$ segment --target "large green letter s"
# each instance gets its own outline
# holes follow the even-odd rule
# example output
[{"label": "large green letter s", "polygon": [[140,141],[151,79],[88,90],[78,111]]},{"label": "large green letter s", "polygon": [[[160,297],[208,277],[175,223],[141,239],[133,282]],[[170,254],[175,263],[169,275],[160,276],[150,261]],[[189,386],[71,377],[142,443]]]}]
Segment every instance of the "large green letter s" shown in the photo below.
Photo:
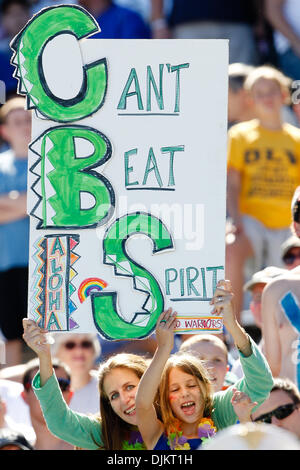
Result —
[{"label": "large green letter s", "polygon": [[[43,51],[50,41],[62,34],[77,40],[81,39],[99,31],[99,26],[91,15],[79,6],[60,6],[46,8],[36,15],[32,19],[14,39],[11,43],[11,47],[14,51],[12,62],[16,67],[15,74],[19,80],[19,93],[27,95],[27,105],[29,109],[35,108],[46,118],[59,122],[71,122],[82,119],[98,110],[102,105],[105,97],[107,84],[107,67],[105,59],[86,65],[82,65],[82,82],[80,90],[75,97],[64,99],[53,94],[48,86],[43,67]],[[55,72],[55,62],[53,68]]]},{"label": "large green letter s", "polygon": [[122,217],[116,220],[107,231],[103,243],[104,263],[113,265],[116,275],[132,277],[135,290],[146,292],[147,298],[140,312],[137,312],[131,322],[125,321],[119,314],[117,308],[117,292],[111,292],[91,293],[93,313],[95,325],[101,335],[108,339],[124,339],[145,338],[154,330],[158,318],[164,307],[164,299],[159,285],[155,278],[144,268],[132,260],[126,251],[126,240],[135,233],[144,233],[151,238],[154,244],[153,254],[173,247],[171,235],[161,221],[150,214],[137,212]]}]

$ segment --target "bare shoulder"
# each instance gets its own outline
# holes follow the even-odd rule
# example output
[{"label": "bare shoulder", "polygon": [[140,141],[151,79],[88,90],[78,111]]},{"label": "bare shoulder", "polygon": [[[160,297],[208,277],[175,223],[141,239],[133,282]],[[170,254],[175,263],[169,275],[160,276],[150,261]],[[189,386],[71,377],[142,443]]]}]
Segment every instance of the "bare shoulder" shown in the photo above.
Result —
[{"label": "bare shoulder", "polygon": [[280,277],[276,278],[267,285],[264,290],[263,295],[264,299],[267,300],[277,302],[283,295],[289,291],[294,292],[300,299],[300,272],[296,273],[289,272]]}]

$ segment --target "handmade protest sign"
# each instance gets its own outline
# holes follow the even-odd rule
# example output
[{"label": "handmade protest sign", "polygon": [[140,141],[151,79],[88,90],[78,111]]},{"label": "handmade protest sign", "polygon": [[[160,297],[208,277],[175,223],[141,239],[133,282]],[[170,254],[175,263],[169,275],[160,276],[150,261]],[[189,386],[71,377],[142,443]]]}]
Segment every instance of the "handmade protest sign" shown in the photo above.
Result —
[{"label": "handmade protest sign", "polygon": [[145,338],[153,332],[158,317],[165,308],[171,306],[178,312],[177,332],[221,332],[223,319],[211,315],[210,301],[218,280],[224,278],[225,228],[226,136],[228,44],[226,40],[92,40],[92,34],[99,30],[95,20],[82,7],[61,5],[44,9],[32,19],[12,42],[13,58],[19,83],[19,92],[26,95],[28,108],[32,110],[32,141],[29,148],[28,211],[30,218],[29,316],[41,326],[52,331],[98,332],[107,339]]}]

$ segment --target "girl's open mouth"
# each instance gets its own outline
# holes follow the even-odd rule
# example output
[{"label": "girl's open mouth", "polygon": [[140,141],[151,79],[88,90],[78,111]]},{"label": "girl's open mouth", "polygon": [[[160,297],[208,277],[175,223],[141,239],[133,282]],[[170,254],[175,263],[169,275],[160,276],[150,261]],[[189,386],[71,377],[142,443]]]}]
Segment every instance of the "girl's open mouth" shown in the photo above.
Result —
[{"label": "girl's open mouth", "polygon": [[195,409],[195,402],[191,401],[187,402],[186,402],[181,405],[181,409],[184,413],[184,414],[188,415],[192,415],[194,413]]}]

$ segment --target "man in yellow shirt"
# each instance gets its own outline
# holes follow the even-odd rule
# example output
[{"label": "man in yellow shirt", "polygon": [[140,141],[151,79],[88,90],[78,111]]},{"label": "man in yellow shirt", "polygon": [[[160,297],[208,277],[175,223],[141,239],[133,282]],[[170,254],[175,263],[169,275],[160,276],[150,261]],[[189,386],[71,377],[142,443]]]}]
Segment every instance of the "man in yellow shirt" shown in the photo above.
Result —
[{"label": "man in yellow shirt", "polygon": [[257,119],[235,125],[229,130],[227,205],[228,214],[232,221],[232,233],[227,237],[226,252],[226,277],[231,280],[236,295],[237,309],[241,312],[243,300],[244,266],[247,257],[255,256],[255,272],[267,265],[282,266],[280,245],[291,235],[289,227],[291,221],[290,210],[290,202],[295,189],[300,183],[300,130],[289,124],[282,124],[281,109],[289,98],[289,80],[280,71],[268,66],[257,68],[249,74],[244,87],[249,91]]}]

